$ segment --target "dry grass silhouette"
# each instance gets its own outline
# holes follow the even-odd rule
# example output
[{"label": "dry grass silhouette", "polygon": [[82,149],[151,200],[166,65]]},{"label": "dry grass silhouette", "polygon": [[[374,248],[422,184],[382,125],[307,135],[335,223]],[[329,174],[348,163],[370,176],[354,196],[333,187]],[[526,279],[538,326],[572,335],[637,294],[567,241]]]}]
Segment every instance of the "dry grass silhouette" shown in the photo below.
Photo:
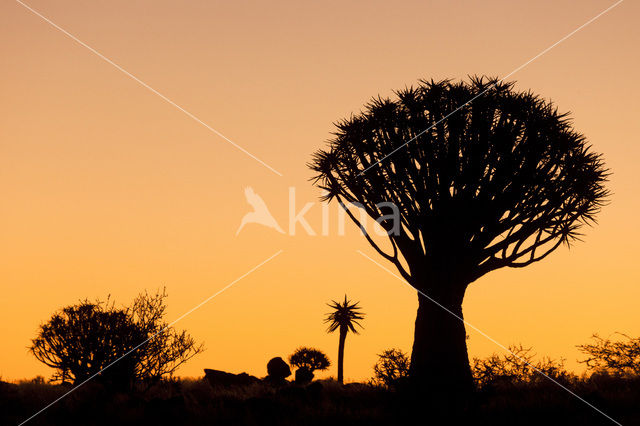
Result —
[{"label": "dry grass silhouette", "polygon": [[[454,413],[439,412],[438,408],[425,404],[418,408],[409,403],[410,396],[384,387],[362,384],[341,385],[331,380],[318,381],[306,386],[275,387],[265,382],[230,388],[213,388],[203,379],[182,379],[170,381],[163,380],[144,392],[140,390],[129,393],[108,393],[99,383],[92,383],[65,399],[38,418],[32,420],[34,425],[180,425],[327,425],[370,425],[409,424],[416,413],[428,423],[439,424],[446,417],[449,424],[500,425],[578,424],[585,425],[604,425],[600,415],[551,383],[544,381],[513,383],[483,389],[476,394],[474,408]],[[577,378],[571,386],[623,424],[637,424],[640,419],[636,403],[640,398],[640,377],[596,376],[589,378]],[[15,425],[46,403],[59,396],[68,389],[63,386],[37,382],[24,381],[14,385],[0,384],[0,424]]]}]

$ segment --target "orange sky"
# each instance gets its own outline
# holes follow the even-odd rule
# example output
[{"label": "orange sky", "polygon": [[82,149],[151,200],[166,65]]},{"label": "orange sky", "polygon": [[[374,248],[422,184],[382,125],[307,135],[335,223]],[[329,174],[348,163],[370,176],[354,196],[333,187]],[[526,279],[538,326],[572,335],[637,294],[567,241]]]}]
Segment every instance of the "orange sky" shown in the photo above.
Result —
[{"label": "orange sky", "polygon": [[[111,296],[127,304],[138,292],[166,285],[171,321],[281,249],[283,253],[177,324],[205,342],[207,350],[180,370],[182,376],[201,376],[203,367],[263,375],[268,358],[288,355],[299,345],[316,346],[336,360],[337,335],[327,335],[322,320],[327,301],[347,294],[361,302],[367,315],[362,335],[347,338],[345,376],[357,380],[370,377],[377,353],[390,346],[410,350],[417,302],[414,292],[357,253],[359,249],[380,260],[348,223],[347,236],[308,236],[301,230],[293,237],[251,224],[235,237],[240,220],[249,209],[242,188],[252,185],[284,228],[287,224],[289,187],[296,187],[298,206],[318,199],[305,164],[330,135],[333,121],[357,111],[371,96],[414,83],[419,78],[463,78],[470,73],[504,76],[615,2],[605,1],[473,2],[309,2],[109,1],[99,2],[31,0],[28,4],[282,173],[279,177],[12,0],[0,3],[0,195],[0,272],[0,376],[5,380],[52,373],[26,352],[39,324],[57,309],[85,297]],[[613,173],[611,204],[601,213],[599,226],[586,230],[585,242],[556,252],[545,261],[522,270],[500,270],[471,285],[464,304],[465,319],[501,343],[533,346],[538,354],[567,357],[570,368],[577,367],[575,345],[585,342],[593,332],[640,334],[638,254],[640,237],[638,186],[640,68],[639,4],[628,0],[514,75],[518,89],[531,89],[573,113],[575,125],[604,156]],[[470,356],[483,356],[501,349],[470,329]],[[320,207],[317,203],[306,218],[320,232]]]}]

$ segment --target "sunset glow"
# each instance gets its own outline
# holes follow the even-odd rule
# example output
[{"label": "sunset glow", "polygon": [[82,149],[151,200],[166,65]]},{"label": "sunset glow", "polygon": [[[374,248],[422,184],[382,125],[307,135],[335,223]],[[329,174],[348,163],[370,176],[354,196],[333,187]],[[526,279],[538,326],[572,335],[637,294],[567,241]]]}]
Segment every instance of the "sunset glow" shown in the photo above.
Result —
[{"label": "sunset glow", "polygon": [[[28,5],[82,42],[83,46],[16,1],[1,3],[0,191],[2,195],[0,253],[2,277],[0,297],[0,378],[8,381],[52,373],[26,350],[40,325],[58,309],[81,299],[110,298],[127,305],[139,292],[167,287],[168,319],[205,343],[206,350],[179,370],[179,376],[202,376],[204,367],[264,377],[269,358],[289,356],[299,345],[319,348],[330,357],[333,366],[316,376],[336,376],[337,336],[326,332],[327,302],[348,297],[359,302],[366,315],[360,334],[346,337],[345,381],[366,381],[380,352],[393,346],[410,352],[417,306],[416,292],[357,252],[383,262],[348,220],[340,236],[338,205],[323,206],[308,167],[313,152],[325,146],[337,120],[358,112],[374,95],[393,96],[393,91],[422,79],[466,79],[468,75],[506,76],[614,3],[609,1],[473,2],[293,2],[122,1],[98,2],[32,0]],[[464,302],[465,319],[492,339],[467,327],[470,358],[503,351],[495,342],[531,346],[537,354],[567,359],[567,368],[582,372],[576,345],[585,343],[593,333],[640,335],[640,296],[638,199],[640,110],[638,3],[626,1],[510,76],[518,90],[532,90],[571,114],[576,130],[584,134],[610,168],[610,201],[580,241],[527,268],[494,271],[471,285]],[[244,190],[249,186],[260,196],[283,232],[250,222],[236,235],[244,215],[252,210]],[[304,217],[315,236],[298,221],[292,233],[290,217],[302,211],[307,203],[313,203]]]}]

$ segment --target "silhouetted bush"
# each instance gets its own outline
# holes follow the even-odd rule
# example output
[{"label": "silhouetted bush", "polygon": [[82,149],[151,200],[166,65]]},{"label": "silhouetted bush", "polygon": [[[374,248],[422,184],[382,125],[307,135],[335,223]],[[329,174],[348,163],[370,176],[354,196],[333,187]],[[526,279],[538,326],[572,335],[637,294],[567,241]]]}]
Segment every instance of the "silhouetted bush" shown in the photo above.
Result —
[{"label": "silhouetted bush", "polygon": [[152,296],[145,292],[136,298],[131,307],[117,308],[111,300],[91,302],[87,300],[64,308],[53,315],[49,321],[41,325],[38,335],[32,342],[30,350],[39,361],[56,370],[51,380],[78,384],[99,373],[98,380],[111,387],[130,387],[136,380],[145,382],[149,385],[163,377],[171,377],[179,366],[203,350],[203,345],[196,345],[193,338],[184,331],[179,332],[164,322],[166,293],[162,291]]},{"label": "silhouetted bush", "polygon": [[625,338],[627,341],[616,341],[602,338],[596,334],[591,337],[595,342],[591,344],[578,345],[579,350],[588,356],[586,360],[579,361],[586,364],[588,369],[593,372],[627,376],[635,376],[640,375],[640,338],[633,338],[621,333],[616,333]]},{"label": "silhouetted bush", "polygon": [[371,379],[373,384],[389,387],[394,387],[404,380],[408,378],[410,363],[409,357],[403,351],[393,348],[384,351],[378,355],[379,359],[374,366],[374,377]]},{"label": "silhouetted bush", "polygon": [[132,320],[142,328],[149,340],[138,349],[142,354],[136,368],[136,378],[150,382],[155,382],[162,378],[171,378],[177,369],[183,364],[196,355],[204,351],[204,345],[196,343],[195,339],[184,330],[179,331],[165,322],[166,306],[163,300],[168,296],[164,290],[153,295],[146,292],[137,296],[130,310]]},{"label": "silhouetted bush", "polygon": [[503,355],[495,354],[483,359],[474,358],[472,364],[472,373],[477,384],[481,386],[499,384],[505,384],[528,383],[545,380],[545,375],[555,380],[567,380],[573,376],[564,369],[564,359],[555,360],[545,356],[541,360],[535,361],[531,348],[525,348],[521,345],[517,346],[513,345],[508,348],[509,352]]},{"label": "silhouetted bush", "polygon": [[307,383],[314,379],[314,371],[319,370],[326,370],[331,364],[327,356],[319,350],[313,348],[303,347],[299,347],[289,358],[289,363],[298,369],[295,376],[295,381],[298,383]]},{"label": "silhouetted bush", "polygon": [[286,383],[286,377],[289,377],[291,374],[291,370],[288,364],[280,357],[273,357],[267,364],[267,369],[268,375],[266,379],[269,382],[277,385]]},{"label": "silhouetted bush", "polygon": [[[40,332],[32,342],[31,351],[38,360],[56,370],[51,380],[56,381],[79,383],[84,381],[131,351],[146,338],[143,329],[132,321],[127,311],[99,301],[95,303],[84,301],[76,305],[66,307],[56,314],[46,323],[40,326]],[[102,381],[107,378],[115,380],[116,375],[131,378],[135,375],[135,365],[139,360],[141,353],[132,353],[128,359],[101,377]]]}]

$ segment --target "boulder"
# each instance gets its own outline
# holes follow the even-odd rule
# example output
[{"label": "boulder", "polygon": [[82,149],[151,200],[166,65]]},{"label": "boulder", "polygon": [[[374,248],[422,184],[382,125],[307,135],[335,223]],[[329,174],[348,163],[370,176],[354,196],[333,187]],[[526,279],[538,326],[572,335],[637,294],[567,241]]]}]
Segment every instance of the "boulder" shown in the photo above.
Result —
[{"label": "boulder", "polygon": [[205,378],[212,387],[222,387],[247,386],[261,381],[257,378],[246,373],[235,374],[213,369],[204,369]]},{"label": "boulder", "polygon": [[286,377],[291,376],[291,371],[289,365],[280,357],[274,357],[267,363],[267,367],[268,375],[264,380],[275,385],[280,385],[286,383]]}]

